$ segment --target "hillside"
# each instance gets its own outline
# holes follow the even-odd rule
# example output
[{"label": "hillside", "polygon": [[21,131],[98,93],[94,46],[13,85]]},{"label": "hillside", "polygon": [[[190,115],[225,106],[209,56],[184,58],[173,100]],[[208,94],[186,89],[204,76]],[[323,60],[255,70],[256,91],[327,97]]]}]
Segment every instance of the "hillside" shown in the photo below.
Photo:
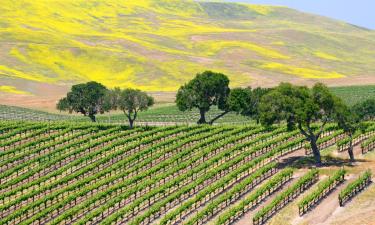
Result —
[{"label": "hillside", "polygon": [[229,74],[233,86],[270,86],[282,81],[288,81],[307,84],[319,80],[331,85],[375,83],[375,32],[324,17],[303,13],[290,8],[229,3],[201,2],[186,0],[139,0],[135,1],[99,0],[49,0],[19,1],[3,0],[0,6],[0,100],[4,103],[23,101],[31,102],[37,97],[49,104],[62,95],[74,83],[92,80],[96,80],[108,86],[135,87],[150,91],[174,91],[198,72],[209,69]]},{"label": "hillside", "polygon": [[[0,194],[0,224],[104,224],[158,225],[181,224],[213,224],[217,225],[268,224],[312,224],[372,224],[375,208],[374,201],[375,185],[368,183],[360,188],[361,175],[367,170],[375,171],[375,145],[375,123],[367,123],[366,132],[355,139],[363,141],[354,149],[358,162],[353,165],[347,162],[347,152],[340,152],[336,145],[345,138],[335,125],[327,125],[323,131],[325,141],[320,143],[323,157],[323,166],[312,170],[312,158],[306,150],[305,139],[298,131],[289,131],[284,125],[266,128],[258,126],[188,126],[140,127],[130,130],[125,126],[87,123],[37,122],[10,122],[0,121]],[[356,193],[349,199],[340,207],[338,197],[342,190],[348,190],[346,195]],[[299,215],[301,202],[311,202],[303,215]],[[254,223],[261,219],[267,223]]]}]

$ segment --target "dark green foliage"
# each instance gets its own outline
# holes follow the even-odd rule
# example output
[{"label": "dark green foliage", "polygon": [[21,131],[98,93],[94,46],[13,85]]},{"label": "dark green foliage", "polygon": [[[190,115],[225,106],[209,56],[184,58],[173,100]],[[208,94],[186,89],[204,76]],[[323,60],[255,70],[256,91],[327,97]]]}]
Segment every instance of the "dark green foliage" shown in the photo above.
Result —
[{"label": "dark green foliage", "polygon": [[200,112],[200,118],[198,122],[200,124],[207,123],[205,117],[206,113],[210,110],[210,107],[216,105],[220,110],[224,110],[224,113],[216,117],[209,122],[211,123],[222,116],[229,112],[227,106],[227,99],[229,95],[230,91],[229,86],[229,79],[224,74],[207,71],[201,74],[197,74],[195,78],[188,83],[180,87],[176,96],[176,103],[179,110],[184,111],[191,110],[194,108],[198,108]]},{"label": "dark green foliage", "polygon": [[105,98],[106,107],[108,108],[108,107],[114,110],[117,110],[118,108],[118,103],[120,99],[120,96],[122,91],[119,87],[115,87],[114,89],[108,91]]},{"label": "dark green foliage", "polygon": [[104,112],[109,110],[108,104],[105,103],[105,97],[107,93],[107,88],[101,84],[94,81],[83,84],[79,84],[72,86],[71,90],[66,97],[60,100],[57,105],[57,109],[61,111],[69,111],[69,113],[75,112],[83,114],[84,116],[88,116],[93,122],[97,122],[96,121],[95,115],[99,113],[103,114]]},{"label": "dark green foliage", "polygon": [[362,128],[361,123],[360,117],[356,114],[354,110],[349,107],[341,102],[336,106],[336,111],[335,120],[337,121],[339,128],[341,128],[346,134],[349,138],[350,139],[349,143],[349,147],[348,151],[351,162],[355,160],[353,150],[353,137],[357,131],[361,129]]},{"label": "dark green foliage", "polygon": [[364,101],[359,103],[358,103],[351,108],[343,104],[338,104],[336,115],[336,119],[340,128],[344,130],[344,131],[350,139],[348,152],[350,157],[351,161],[354,161],[353,144],[352,145],[354,135],[358,130],[362,130],[363,128],[361,121],[363,120],[367,120],[375,118],[375,99],[368,99]]},{"label": "dark green foliage", "polygon": [[[310,143],[317,164],[321,164],[321,159],[319,150],[317,146],[317,141],[321,135],[326,124],[335,119],[337,108],[343,104],[340,99],[333,95],[325,85],[318,83],[310,89],[304,86],[297,86],[287,83],[281,83],[278,87],[271,91],[262,98],[260,109],[260,117],[261,123],[267,126],[283,121],[286,121],[289,129],[293,129],[298,128]],[[318,129],[311,125],[316,122],[320,122]]]},{"label": "dark green foliage", "polygon": [[373,99],[368,99],[362,102],[355,104],[353,108],[354,111],[361,119],[366,120],[374,119],[375,117],[375,98],[371,98]]},{"label": "dark green foliage", "polygon": [[228,98],[228,106],[230,110],[242,115],[251,115],[252,113],[252,92],[251,88],[236,88],[232,90],[231,90],[230,94]]},{"label": "dark green foliage", "polygon": [[250,117],[259,121],[259,106],[261,98],[272,89],[268,89],[260,88],[253,89],[249,88],[238,88],[231,90],[231,92],[228,99],[228,107],[230,111],[233,111],[244,116],[246,116]]},{"label": "dark green foliage", "polygon": [[110,97],[113,110],[114,109],[119,109],[123,111],[128,119],[130,127],[133,128],[134,121],[135,121],[140,111],[145,111],[154,104],[154,98],[150,96],[145,92],[135,89],[126,89],[122,90],[118,88],[113,89],[115,90],[110,91],[109,97]]}]

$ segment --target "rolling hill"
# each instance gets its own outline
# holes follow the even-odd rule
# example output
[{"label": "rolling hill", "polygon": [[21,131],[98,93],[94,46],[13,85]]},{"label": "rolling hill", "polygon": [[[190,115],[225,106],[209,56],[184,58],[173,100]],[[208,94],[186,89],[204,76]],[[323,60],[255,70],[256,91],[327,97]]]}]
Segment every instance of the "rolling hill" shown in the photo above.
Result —
[{"label": "rolling hill", "polygon": [[3,0],[0,6],[0,99],[3,103],[16,102],[21,99],[32,101],[38,96],[39,101],[51,102],[57,99],[74,83],[92,80],[98,81],[110,87],[135,87],[149,91],[176,91],[179,86],[190,79],[198,72],[208,69],[226,73],[230,77],[232,86],[270,86],[282,81],[309,84],[316,81],[322,81],[332,85],[364,84],[375,83],[375,31],[359,27],[329,18],[308,14],[284,7],[266,6],[232,3],[183,0],[52,0],[17,1]]}]

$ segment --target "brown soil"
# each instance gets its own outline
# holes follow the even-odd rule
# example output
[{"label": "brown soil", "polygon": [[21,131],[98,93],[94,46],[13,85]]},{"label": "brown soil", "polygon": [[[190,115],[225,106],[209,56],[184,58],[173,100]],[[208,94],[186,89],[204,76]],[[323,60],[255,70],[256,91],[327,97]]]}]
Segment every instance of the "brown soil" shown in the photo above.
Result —
[{"label": "brown soil", "polygon": [[300,177],[304,174],[302,173],[304,172],[300,171],[299,172],[294,174],[293,178],[294,179],[290,181],[280,189],[275,192],[270,196],[263,202],[257,206],[255,210],[250,211],[247,213],[239,220],[234,224],[237,225],[248,225],[253,223],[251,222],[256,212],[257,212],[264,207],[271,203],[272,200],[279,194],[284,190],[295,183],[298,179]]},{"label": "brown soil", "polygon": [[[354,150],[357,162],[350,166],[346,163],[329,163],[321,168],[322,172],[320,180],[326,178],[328,174],[344,165],[348,172],[346,177],[346,181],[335,189],[314,208],[302,217],[298,216],[298,208],[297,203],[307,194],[314,190],[315,186],[300,196],[270,219],[266,224],[279,225],[324,225],[328,224],[339,225],[375,225],[375,221],[374,217],[375,213],[375,185],[373,184],[356,196],[343,207],[339,207],[338,198],[339,192],[368,168],[375,172],[375,152],[371,152],[365,155],[360,154],[362,153],[359,144]],[[254,209],[245,214],[242,218],[235,223],[237,225],[245,225],[252,224],[252,218],[257,211],[266,205],[278,194],[283,190],[279,190]],[[300,150],[282,157],[279,161],[282,167],[288,165],[304,156],[304,150]],[[345,159],[349,158],[347,152],[338,153],[335,149],[330,155],[338,158]],[[294,178],[300,177],[307,169],[302,167],[294,176]],[[209,224],[214,224],[216,217],[211,220]],[[283,189],[293,183],[295,180],[286,185]],[[236,204],[240,203],[239,199]]]},{"label": "brown soil", "polygon": [[335,211],[339,209],[340,208],[337,197],[340,192],[347,184],[351,182],[355,179],[355,175],[351,175],[347,177],[346,176],[346,181],[342,184],[341,184],[330,193],[329,193],[327,197],[322,200],[318,205],[302,217],[298,217],[293,220],[291,224],[303,224],[320,225],[327,224],[327,220],[332,217],[335,213]]},{"label": "brown soil", "polygon": [[[314,208],[302,217],[298,216],[298,208],[297,203],[303,198],[301,197],[313,190],[314,188],[299,197],[291,204],[282,210],[268,222],[268,224],[277,225],[283,224],[288,225],[324,225],[328,224],[337,225],[375,225],[375,221],[374,217],[375,213],[375,186],[373,183],[367,188],[356,196],[343,207],[340,207],[338,203],[338,193],[361,173],[370,168],[375,173],[375,152],[371,152],[365,155],[361,155],[361,151],[359,146],[356,146],[354,150],[356,156],[357,162],[350,166],[344,166],[348,170],[348,174],[344,183],[339,186],[324,199]],[[334,157],[345,159],[349,158],[347,152],[337,153],[335,150],[330,154]],[[329,167],[324,167],[321,169],[329,174],[334,165],[330,165]],[[325,176],[324,174],[321,179]],[[341,165],[336,166],[340,167]]]}]

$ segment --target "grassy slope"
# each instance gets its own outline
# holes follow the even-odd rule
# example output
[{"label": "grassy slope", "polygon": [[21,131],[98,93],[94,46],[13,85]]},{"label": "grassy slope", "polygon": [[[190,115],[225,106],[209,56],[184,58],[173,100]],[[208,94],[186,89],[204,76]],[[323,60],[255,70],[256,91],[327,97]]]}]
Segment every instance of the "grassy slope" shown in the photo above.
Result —
[{"label": "grassy slope", "polygon": [[340,96],[347,104],[352,105],[357,104],[355,103],[360,102],[369,98],[375,98],[375,86],[373,85],[368,85],[366,86],[359,86],[341,87],[337,87],[331,88],[332,92],[338,96]]},{"label": "grassy slope", "polygon": [[290,81],[301,82],[367,75],[375,75],[374,61],[375,41],[374,32],[330,19],[298,12],[287,8],[226,3],[202,2],[195,2],[191,0],[147,0],[127,1],[105,0],[50,0],[20,1],[4,0],[0,5],[0,93],[43,96],[47,94],[57,98],[62,92],[55,93],[55,86],[67,87],[74,83],[91,80],[99,81],[108,86],[135,87],[150,91],[174,91],[196,73],[206,69],[221,71],[229,75],[233,86],[246,85],[271,85],[280,81]]},{"label": "grassy slope", "polygon": [[[199,118],[199,114],[197,110],[184,112],[180,112],[174,104],[169,103],[169,104],[158,105],[147,111],[140,113],[137,120],[139,122],[167,122],[172,123],[176,122],[181,123],[195,123]],[[71,119],[81,121],[88,121],[90,120],[79,115],[72,117],[65,115],[52,114],[36,110],[14,107],[4,106],[0,105],[0,119],[5,118],[3,119],[40,120],[58,120]],[[358,86],[340,87],[330,88],[335,94],[343,99],[347,104],[351,105],[369,98],[375,98],[375,86]],[[106,122],[127,123],[127,119],[123,114],[116,112],[98,116],[98,122]],[[230,113],[216,122],[221,123],[248,123],[249,119],[234,113]],[[207,119],[212,118],[220,113],[217,109],[213,108],[207,115]]]}]

